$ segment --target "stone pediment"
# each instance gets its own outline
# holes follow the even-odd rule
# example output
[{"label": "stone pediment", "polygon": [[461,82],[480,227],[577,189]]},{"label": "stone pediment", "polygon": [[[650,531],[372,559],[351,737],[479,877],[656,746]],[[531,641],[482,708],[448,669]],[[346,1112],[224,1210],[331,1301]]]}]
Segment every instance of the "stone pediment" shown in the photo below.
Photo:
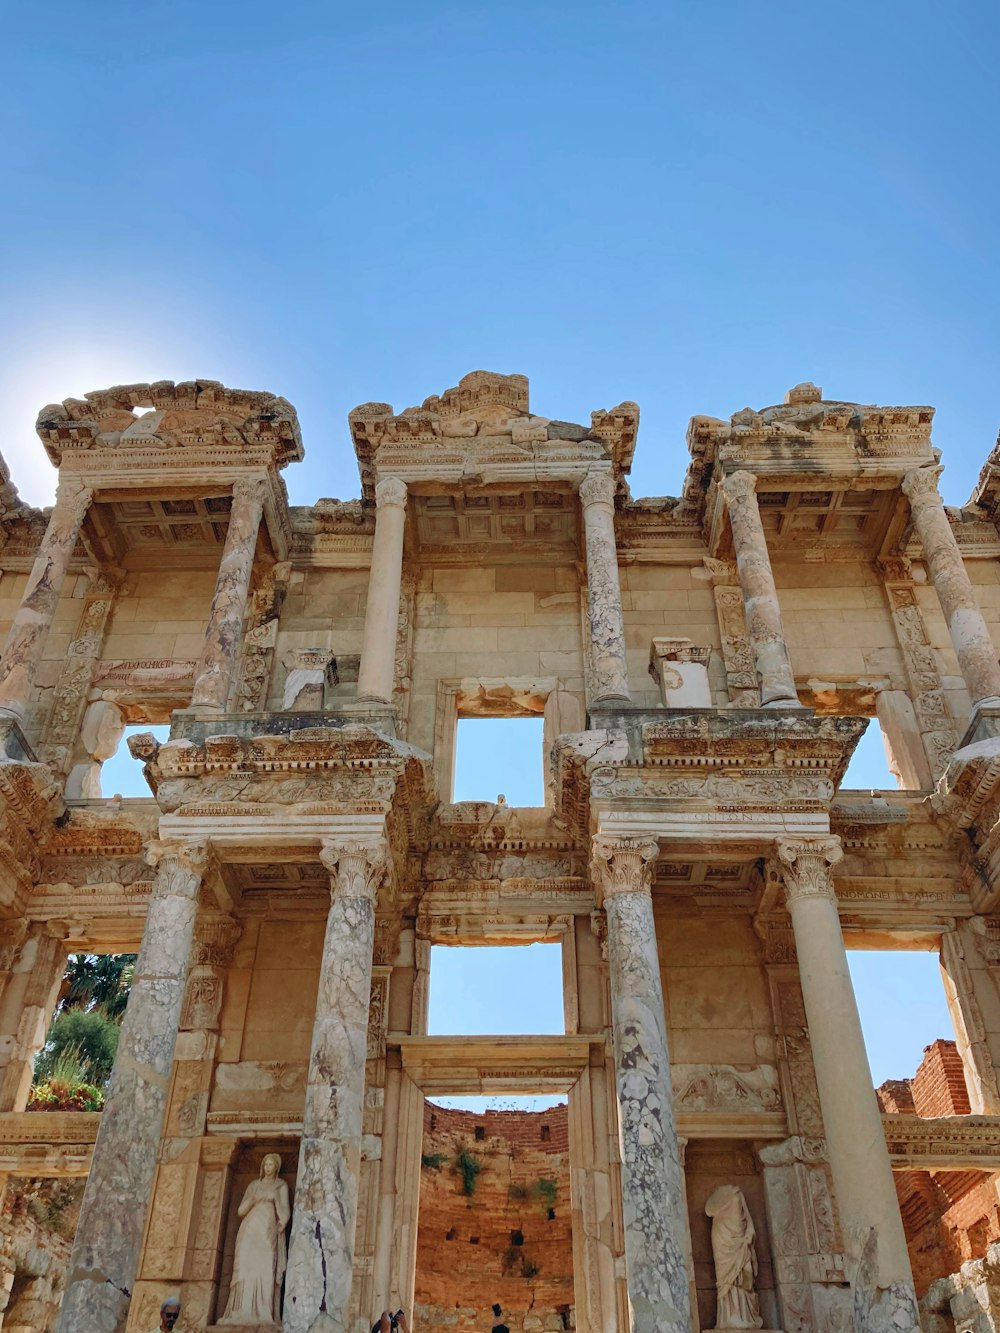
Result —
[{"label": "stone pediment", "polygon": [[57,466],[87,452],[124,452],[153,455],[176,450],[209,450],[247,456],[247,461],[281,467],[304,456],[296,411],[286,399],[264,392],[230,389],[215,381],[199,380],[176,384],[169,381],[121,386],[89,393],[82,399],[68,399],[42,408],[35,426],[51,461]]},{"label": "stone pediment", "polygon": [[370,402],[357,407],[348,416],[360,471],[364,498],[372,500],[377,473],[398,475],[408,481],[462,481],[470,477],[485,481],[526,480],[578,480],[589,463],[610,461],[617,476],[629,471],[637,437],[639,410],[635,403],[625,402],[612,409],[592,412],[589,426],[546,418],[530,412],[527,377],[476,371],[464,376],[457,386],[398,413],[388,403]]}]

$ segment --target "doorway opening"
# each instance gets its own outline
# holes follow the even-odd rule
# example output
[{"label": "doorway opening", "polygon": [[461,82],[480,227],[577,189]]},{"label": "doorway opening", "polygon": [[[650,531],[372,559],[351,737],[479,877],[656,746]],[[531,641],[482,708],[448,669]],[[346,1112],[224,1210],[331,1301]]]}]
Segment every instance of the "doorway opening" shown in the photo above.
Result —
[{"label": "doorway opening", "polygon": [[494,1110],[480,1107],[481,1098],[439,1098],[424,1101],[414,1320],[419,1328],[487,1330],[500,1321],[514,1333],[555,1333],[575,1327],[573,1250],[570,1187],[568,1104],[566,1098],[524,1096],[498,1099]]}]

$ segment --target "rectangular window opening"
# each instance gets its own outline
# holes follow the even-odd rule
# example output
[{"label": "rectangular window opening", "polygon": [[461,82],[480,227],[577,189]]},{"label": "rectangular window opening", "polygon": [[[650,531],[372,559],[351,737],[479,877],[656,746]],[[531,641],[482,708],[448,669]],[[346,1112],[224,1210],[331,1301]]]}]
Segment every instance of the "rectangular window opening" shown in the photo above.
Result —
[{"label": "rectangular window opening", "polygon": [[169,725],[129,724],[124,730],[117,749],[113,755],[102,763],[100,773],[101,795],[106,798],[118,795],[127,798],[149,798],[152,794],[144,776],[142,762],[132,757],[128,747],[128,737],[142,733],[151,732],[162,745],[169,739]]},{"label": "rectangular window opening", "polygon": [[[848,960],[873,1080],[882,1100],[889,1098],[895,1105],[884,1107],[933,1117],[969,1113],[962,1059],[958,1049],[937,951],[849,949]],[[947,1097],[941,1071],[948,1070]],[[945,1104],[949,1096],[956,1105]],[[907,1108],[907,1099],[915,1103]]]},{"label": "rectangular window opening", "polygon": [[509,806],[540,807],[545,805],[543,761],[543,720],[541,716],[459,718],[457,726],[454,785],[452,798],[455,802],[472,801],[497,801],[500,797]]},{"label": "rectangular window opening", "polygon": [[561,1035],[565,1033],[561,948],[560,944],[535,943],[526,945],[467,947],[446,945],[431,947],[428,1035]]}]

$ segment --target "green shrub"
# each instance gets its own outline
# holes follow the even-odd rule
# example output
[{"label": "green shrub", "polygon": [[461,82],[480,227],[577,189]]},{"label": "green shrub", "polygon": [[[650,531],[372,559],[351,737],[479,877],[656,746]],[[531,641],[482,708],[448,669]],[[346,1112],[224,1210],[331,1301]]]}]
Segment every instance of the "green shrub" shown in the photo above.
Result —
[{"label": "green shrub", "polygon": [[480,1161],[472,1154],[464,1149],[457,1156],[455,1166],[462,1176],[463,1182],[462,1190],[465,1195],[470,1196],[474,1193],[478,1176],[482,1168]]},{"label": "green shrub", "polygon": [[36,1084],[46,1083],[58,1073],[61,1080],[75,1075],[79,1082],[102,1085],[109,1079],[116,1054],[120,1030],[118,1021],[99,1007],[88,1010],[70,1008],[58,1013],[50,1026],[45,1043],[35,1060],[34,1079]]},{"label": "green shrub", "polygon": [[434,1153],[432,1154],[422,1154],[421,1161],[422,1167],[438,1171],[447,1159],[447,1153]]}]

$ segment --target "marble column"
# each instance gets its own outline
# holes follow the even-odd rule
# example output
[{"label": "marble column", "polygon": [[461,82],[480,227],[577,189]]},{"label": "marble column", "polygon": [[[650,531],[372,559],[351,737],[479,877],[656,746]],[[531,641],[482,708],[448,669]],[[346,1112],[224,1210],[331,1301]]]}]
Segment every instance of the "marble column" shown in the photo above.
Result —
[{"label": "marble column", "polygon": [[24,718],[31,688],[42,650],[58,604],[66,573],[79,537],[81,527],[94,493],[75,476],[64,476],[58,482],[55,503],[19,607],[10,628],[0,661],[0,713],[20,721]]},{"label": "marble column", "polygon": [[627,1280],[635,1333],[689,1333],[691,1325],[687,1263],[688,1242],[683,1171],[673,1113],[670,1065],[650,885],[657,849],[656,843],[596,836],[593,841],[592,877],[607,918],[607,947],[622,1156],[622,1184]]},{"label": "marble column", "polygon": [[997,650],[981,611],[960,550],[938,490],[939,466],[912,470],[903,477],[902,488],[909,500],[913,522],[942,608],[961,671],[974,706],[985,703],[1000,708],[1000,668]]},{"label": "marble column", "polygon": [[584,527],[588,592],[588,612],[590,637],[591,701],[595,703],[630,699],[614,517],[615,484],[609,472],[589,472],[579,486]]},{"label": "marble column", "polygon": [[325,843],[319,856],[331,874],[331,904],[328,914],[306,1091],[283,1312],[284,1333],[347,1333],[358,1197],[367,1039],[375,925],[375,899],[386,865],[384,843]]},{"label": "marble column", "polygon": [[158,865],[140,950],[95,1148],[70,1262],[57,1333],[117,1333],[123,1326],[137,1274],[139,1254],[157,1159],[192,944],[199,891],[208,857],[207,843],[201,842],[154,843],[149,855]]},{"label": "marble column", "polygon": [[402,570],[403,546],[407,492],[406,484],[396,476],[382,477],[375,487],[376,519],[357,693],[358,701],[392,703]]},{"label": "marble column", "polygon": [[792,922],[808,1031],[839,1215],[848,1253],[858,1262],[873,1228],[878,1235],[877,1284],[890,1304],[908,1316],[912,1305],[913,1324],[898,1320],[899,1329],[916,1327],[916,1306],[906,1242],[879,1107],[876,1100],[841,929],[831,868],[843,857],[837,837],[807,837],[777,842],[777,854],[785,884],[786,899]]},{"label": "marble column", "polygon": [[737,575],[743,597],[748,634],[761,692],[761,706],[781,707],[798,706],[798,702],[767,545],[755,492],[756,477],[748,471],[739,470],[726,477],[721,484],[730,517],[737,567]]},{"label": "marble column", "polygon": [[240,479],[234,483],[232,504],[225,543],[208,620],[205,642],[196,670],[191,707],[221,713],[226,711],[242,633],[266,486],[266,477],[258,476]]}]

